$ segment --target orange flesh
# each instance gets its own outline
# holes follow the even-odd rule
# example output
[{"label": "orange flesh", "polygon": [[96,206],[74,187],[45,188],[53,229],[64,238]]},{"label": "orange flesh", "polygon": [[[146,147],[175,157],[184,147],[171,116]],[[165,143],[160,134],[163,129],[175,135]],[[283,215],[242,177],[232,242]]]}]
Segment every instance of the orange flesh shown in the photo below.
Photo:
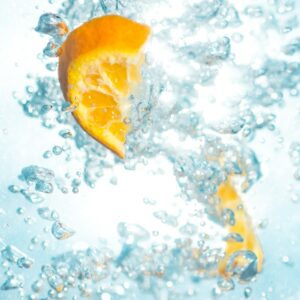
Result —
[{"label": "orange flesh", "polygon": [[93,19],[71,32],[61,48],[59,59],[59,79],[64,96],[77,109],[72,113],[78,122],[85,131],[97,140],[117,154],[121,158],[125,157],[124,145],[130,126],[124,123],[124,119],[128,119],[130,111],[130,105],[128,98],[141,79],[141,66],[144,60],[143,47],[150,35],[150,28],[123,17],[114,15],[110,15]]},{"label": "orange flesh", "polygon": [[[229,209],[233,211],[235,216],[235,225],[226,225],[227,230],[231,233],[237,233],[244,238],[242,242],[231,241],[227,241],[226,246],[226,250],[224,259],[222,259],[219,265],[219,271],[221,275],[225,276],[229,275],[226,272],[226,268],[229,258],[237,251],[243,250],[247,250],[251,251],[256,254],[257,258],[257,271],[261,273],[264,256],[262,249],[259,241],[255,234],[254,230],[249,217],[242,206],[242,201],[229,180],[227,182],[222,184],[219,188],[217,194],[220,200],[219,206],[218,208],[221,212],[226,209]],[[238,264],[243,263],[242,261],[238,261]]]}]

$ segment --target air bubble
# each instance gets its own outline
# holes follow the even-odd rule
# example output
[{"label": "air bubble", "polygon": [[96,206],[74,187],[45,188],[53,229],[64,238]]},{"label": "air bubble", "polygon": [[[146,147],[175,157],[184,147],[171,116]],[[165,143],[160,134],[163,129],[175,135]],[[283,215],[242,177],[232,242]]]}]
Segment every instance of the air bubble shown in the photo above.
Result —
[{"label": "air bubble", "polygon": [[58,221],[53,223],[51,231],[54,237],[59,240],[63,240],[67,239],[71,237],[75,234],[75,231],[66,225]]}]

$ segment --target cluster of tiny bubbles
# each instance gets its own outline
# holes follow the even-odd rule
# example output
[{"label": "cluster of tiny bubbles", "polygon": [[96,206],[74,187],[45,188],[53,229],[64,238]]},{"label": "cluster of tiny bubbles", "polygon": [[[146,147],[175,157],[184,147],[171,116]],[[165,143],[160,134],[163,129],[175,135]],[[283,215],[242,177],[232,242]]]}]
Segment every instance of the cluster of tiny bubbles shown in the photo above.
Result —
[{"label": "cluster of tiny bubbles", "polygon": [[295,180],[300,181],[300,143],[298,142],[294,142],[290,145],[289,154],[292,164],[296,167],[295,173],[294,171],[294,176]]},{"label": "cluster of tiny bubbles", "polygon": [[22,188],[16,185],[12,185],[8,187],[9,191],[13,193],[20,193],[24,196],[26,200],[33,204],[38,204],[44,201],[44,197],[43,194],[49,194],[53,192],[54,188],[54,181],[55,175],[53,171],[49,169],[44,168],[32,165],[22,169],[21,176],[20,174],[19,179],[23,181],[26,185]]},{"label": "cluster of tiny bubbles", "polygon": [[[57,57],[59,54],[59,49],[62,44],[68,33],[68,27],[62,18],[58,15],[51,13],[46,13],[41,15],[39,20],[38,25],[35,29],[37,32],[51,36],[52,39],[49,41],[47,45],[43,51],[44,55],[50,57]],[[50,69],[51,71],[51,66]]]},{"label": "cluster of tiny bubbles", "polygon": [[[68,252],[52,258],[51,265],[42,265],[40,278],[32,283],[32,291],[40,298],[45,291],[50,298],[60,299],[59,295],[79,297],[78,299],[107,295],[111,297],[106,299],[138,299],[137,290],[143,291],[158,297],[166,293],[178,293],[181,297],[177,298],[181,300],[184,293],[193,296],[196,292],[183,291],[175,286],[183,283],[182,271],[192,273],[191,281],[195,283],[199,281],[208,270],[213,271],[221,254],[219,251],[202,248],[203,255],[199,261],[199,252],[193,250],[192,240],[188,239],[177,239],[172,247],[165,244],[154,244],[143,248],[141,244],[149,239],[149,233],[142,227],[134,224],[120,223],[118,227],[119,234],[123,242],[123,247],[118,255],[104,244],[97,248],[89,248],[83,251]],[[175,287],[171,290],[167,287]]]},{"label": "cluster of tiny bubbles", "polygon": [[2,240],[0,238],[0,250],[1,272],[1,280],[0,289],[1,291],[18,290],[21,297],[24,292],[25,278],[21,272],[31,269],[35,261],[30,257],[22,251],[13,245],[7,244]]},{"label": "cluster of tiny bubbles", "polygon": [[296,89],[299,82],[300,76],[300,64],[297,62],[288,62],[280,60],[272,59],[268,58],[263,65],[258,68],[252,68],[249,73],[250,77],[253,83],[252,88],[250,84],[252,90],[248,92],[247,98],[256,104],[267,107],[276,104],[281,104],[284,100],[284,90],[290,91]]},{"label": "cluster of tiny bubbles", "polygon": [[35,87],[28,86],[26,90],[27,94],[26,98],[20,101],[24,111],[27,116],[35,118],[40,118],[43,126],[47,128],[51,128],[56,127],[57,123],[64,124],[70,122],[70,115],[65,109],[68,105],[64,100],[62,96],[57,78],[49,77],[41,77],[36,79]]}]

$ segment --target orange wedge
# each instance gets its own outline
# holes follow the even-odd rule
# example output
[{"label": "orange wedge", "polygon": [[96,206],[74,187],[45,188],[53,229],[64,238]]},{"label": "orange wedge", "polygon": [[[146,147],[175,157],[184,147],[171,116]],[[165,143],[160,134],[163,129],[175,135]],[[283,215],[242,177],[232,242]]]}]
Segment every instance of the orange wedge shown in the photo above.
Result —
[{"label": "orange wedge", "polygon": [[128,120],[131,106],[128,98],[141,79],[141,66],[144,60],[143,47],[150,36],[150,27],[116,15],[108,15],[103,17],[93,19],[82,25],[70,33],[59,52],[59,80],[65,99],[70,102],[74,110],[73,115],[81,126],[87,133],[117,154],[121,159],[125,157],[124,145],[129,128]]},{"label": "orange wedge", "polygon": [[[224,210],[231,210],[234,214],[234,222],[231,224],[227,224],[226,227],[229,232],[233,234],[238,234],[242,239],[242,241],[234,241],[236,240],[227,241],[226,245],[225,256],[221,261],[219,265],[219,271],[221,275],[225,276],[229,276],[227,269],[227,265],[230,259],[233,255],[239,251],[250,251],[256,255],[257,261],[257,272],[261,272],[264,258],[263,251],[261,247],[260,243],[255,233],[249,217],[242,205],[241,199],[229,179],[229,180],[221,185],[218,190],[217,194],[220,200],[218,208],[219,212],[224,212]],[[245,261],[240,257],[234,261],[235,267],[242,267]]]}]

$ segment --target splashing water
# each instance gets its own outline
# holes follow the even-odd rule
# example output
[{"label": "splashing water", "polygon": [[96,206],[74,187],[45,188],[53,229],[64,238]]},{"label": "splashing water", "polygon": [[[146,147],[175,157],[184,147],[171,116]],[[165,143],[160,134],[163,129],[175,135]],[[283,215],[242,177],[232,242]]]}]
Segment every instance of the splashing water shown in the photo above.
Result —
[{"label": "splashing water", "polygon": [[[26,98],[18,99],[26,116],[38,119],[43,127],[53,130],[57,128],[63,144],[54,146],[43,154],[45,161],[60,160],[61,167],[54,171],[42,166],[31,165],[21,170],[20,185],[10,185],[10,192],[21,195],[34,205],[41,222],[53,223],[44,231],[56,242],[62,243],[71,241],[77,230],[66,225],[57,211],[48,207],[49,199],[59,192],[79,194],[84,184],[92,188],[99,184],[114,170],[121,170],[126,173],[144,167],[155,170],[161,161],[171,169],[178,187],[175,212],[151,200],[152,218],[174,233],[158,240],[159,232],[151,232],[139,224],[120,222],[116,230],[119,240],[118,247],[111,247],[107,241],[102,241],[95,247],[88,246],[83,250],[71,250],[52,257],[50,262],[43,262],[36,267],[35,261],[12,246],[0,243],[5,275],[1,290],[19,289],[30,299],[127,299],[199,299],[202,291],[196,285],[204,279],[218,277],[218,264],[224,256],[224,241],[231,243],[243,243],[243,237],[238,233],[223,234],[222,226],[235,224],[235,212],[225,208],[220,219],[216,211],[219,200],[216,195],[219,185],[234,175],[238,180],[239,190],[247,193],[263,175],[259,157],[251,148],[251,143],[256,140],[261,132],[267,131],[275,136],[278,109],[291,99],[286,95],[297,97],[300,78],[300,65],[295,57],[300,52],[299,37],[289,37],[299,33],[295,1],[264,1],[259,5],[234,5],[225,0],[151,1],[86,0],[82,1],[64,1],[56,13],[42,14],[35,30],[51,37],[43,52],[46,68],[51,72],[56,70],[55,58],[69,31],[91,18],[111,13],[116,13],[150,24],[154,34],[146,50],[147,56],[143,75],[144,81],[139,89],[131,98],[133,105],[129,122],[133,128],[127,139],[125,162],[120,160],[86,134],[77,124],[71,114],[76,108],[64,101],[55,72],[47,77],[35,77],[26,90]],[[257,274],[257,257],[252,251],[236,251],[228,260],[227,271],[233,278],[218,278],[213,292],[216,297],[235,289],[238,284],[253,281]],[[23,270],[34,266],[41,274],[31,279],[31,290],[26,286],[24,277],[12,273],[10,269],[14,264]],[[289,154],[292,163],[296,168],[294,179],[300,180],[300,157],[299,142],[290,145]],[[274,37],[280,39],[284,34],[285,39],[273,48],[269,45]],[[221,225],[216,234],[210,231],[212,220]],[[253,292],[249,286],[243,292],[245,299],[250,298]],[[72,165],[76,165],[76,172],[68,172]],[[112,177],[111,183],[118,186],[117,178]],[[248,29],[250,23],[256,24],[253,30]],[[254,49],[245,51],[252,44]],[[43,241],[45,249],[48,241]]]}]

